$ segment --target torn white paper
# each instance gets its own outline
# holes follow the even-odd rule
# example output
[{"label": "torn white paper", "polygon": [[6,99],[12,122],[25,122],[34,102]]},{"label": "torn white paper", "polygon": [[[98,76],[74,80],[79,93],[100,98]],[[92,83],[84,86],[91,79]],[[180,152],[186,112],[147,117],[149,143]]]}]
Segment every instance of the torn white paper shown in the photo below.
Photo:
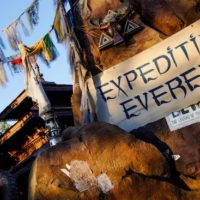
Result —
[{"label": "torn white paper", "polygon": [[107,174],[104,173],[102,174],[101,175],[97,177],[97,184],[99,188],[100,188],[103,193],[106,193],[110,191],[114,187],[110,179],[107,175]]}]

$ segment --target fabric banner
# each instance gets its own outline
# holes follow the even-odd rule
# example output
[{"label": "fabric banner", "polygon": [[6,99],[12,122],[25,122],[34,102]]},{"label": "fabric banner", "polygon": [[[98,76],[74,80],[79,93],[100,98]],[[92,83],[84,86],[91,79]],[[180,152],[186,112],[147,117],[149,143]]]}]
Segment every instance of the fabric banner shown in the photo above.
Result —
[{"label": "fabric banner", "polygon": [[25,77],[27,85],[26,86],[26,90],[28,94],[32,99],[32,100],[38,104],[39,110],[39,116],[44,119],[44,113],[51,110],[51,105],[49,100],[46,94],[42,85],[41,80],[40,82],[36,80],[36,73],[34,69],[32,68],[28,74],[26,72]]},{"label": "fabric banner", "polygon": [[[158,120],[167,116],[173,112],[199,102],[200,98],[200,19],[186,28],[163,41],[135,56],[130,58],[99,74],[88,80],[87,82],[93,102],[96,106],[96,113],[99,121],[102,121],[117,125],[127,131],[132,130]],[[94,81],[94,88],[92,83],[91,81]]]}]

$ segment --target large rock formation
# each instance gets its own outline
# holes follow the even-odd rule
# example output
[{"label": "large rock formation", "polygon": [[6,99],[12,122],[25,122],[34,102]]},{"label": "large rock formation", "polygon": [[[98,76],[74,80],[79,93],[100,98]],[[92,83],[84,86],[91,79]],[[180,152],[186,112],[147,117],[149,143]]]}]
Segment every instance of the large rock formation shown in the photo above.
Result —
[{"label": "large rock formation", "polygon": [[[139,200],[196,200],[200,199],[200,144],[199,124],[195,124],[179,130],[175,132],[170,132],[164,119],[145,126],[135,131],[131,135],[114,126],[103,123],[90,125],[80,128],[71,128],[65,131],[64,142],[41,153],[35,162],[32,171],[30,179],[30,187],[29,200],[76,200],[80,199],[91,200],[99,199],[126,200],[134,199]],[[73,10],[75,15],[76,32],[82,49],[84,63],[92,74],[98,73],[98,69],[105,70],[143,51],[185,27],[200,18],[200,0],[103,0],[99,1],[91,0],[79,2],[87,2],[89,11],[86,9],[82,11],[77,8]],[[89,30],[89,21],[95,22],[101,20],[107,15],[109,10],[115,11],[127,5],[129,1],[131,4],[133,14],[130,20],[143,26],[143,29],[132,37],[128,42],[121,43],[117,46],[113,46],[102,51],[98,50],[99,39],[102,31],[99,29]],[[82,120],[82,115],[80,109],[81,92],[77,83],[72,100],[75,124],[80,124]],[[113,188],[106,192],[98,185],[98,178],[102,173],[107,175],[113,184]],[[80,185],[84,183],[89,185],[86,191],[79,191]],[[180,155],[179,159],[175,161],[172,159],[174,154]],[[82,170],[73,166],[78,163],[84,168]],[[84,15],[81,21],[78,17],[80,13]],[[83,178],[88,178],[89,181],[81,182]],[[91,13],[88,19],[87,11]]]},{"label": "large rock formation", "polygon": [[0,170],[0,199],[3,200],[19,200],[19,198],[17,186],[16,180],[14,176],[9,172],[8,171],[4,171]]},{"label": "large rock formation", "polygon": [[[160,121],[161,126],[157,127],[148,127],[144,128],[138,132],[134,132],[135,136],[127,133],[115,126],[103,123],[97,123],[80,128],[70,128],[65,134],[66,141],[41,153],[39,157],[35,161],[30,179],[30,185],[29,200],[67,200],[65,199],[74,200],[83,199],[87,200],[104,199],[126,200],[135,199],[139,200],[154,199],[159,200],[163,199],[192,200],[199,199],[200,195],[200,147],[199,149],[200,136],[197,126],[190,126],[190,132],[186,128],[177,133],[174,132],[170,133],[164,121]],[[103,173],[107,174],[114,186],[110,191],[104,193],[95,185],[82,192],[77,189],[77,184],[71,176],[69,177],[61,171],[67,164],[72,166],[72,162],[81,162],[86,161],[90,169],[93,177],[97,177]],[[171,159],[172,154],[178,154],[181,156],[179,160],[175,161]],[[80,179],[84,179],[84,177],[79,169],[77,175]],[[147,131],[152,128],[154,133]],[[72,168],[68,171],[73,170],[73,166]]]}]

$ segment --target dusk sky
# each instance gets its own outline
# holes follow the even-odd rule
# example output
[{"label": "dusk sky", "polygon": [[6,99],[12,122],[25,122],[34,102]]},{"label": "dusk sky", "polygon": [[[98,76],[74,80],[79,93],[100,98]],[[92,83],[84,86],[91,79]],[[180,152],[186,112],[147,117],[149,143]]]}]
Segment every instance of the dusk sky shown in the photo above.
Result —
[{"label": "dusk sky", "polygon": [[[55,35],[53,31],[51,35],[54,43],[57,48],[59,53],[59,57],[55,61],[50,64],[50,67],[47,66],[38,59],[38,63],[46,81],[52,81],[57,83],[70,84],[72,83],[70,69],[67,59],[68,55],[64,45],[58,44]],[[4,1],[1,1],[0,12],[0,35],[6,47],[4,51],[6,57],[11,56],[17,53],[11,49],[7,41],[7,39],[3,32],[3,30],[15,20],[32,2],[32,0],[8,0]],[[20,31],[22,38],[23,43],[28,46],[32,45],[45,35],[51,28],[53,21],[56,9],[53,4],[53,0],[40,0],[39,14],[40,20],[39,18],[39,23],[33,30],[28,37],[24,35],[22,31]],[[6,87],[0,88],[0,112],[16,97],[17,97],[19,93],[23,90],[25,86],[24,81],[24,76],[23,72],[19,73],[12,74],[6,64],[5,66],[9,81]],[[22,19],[25,24],[29,28],[27,21],[26,15],[24,15]]]}]

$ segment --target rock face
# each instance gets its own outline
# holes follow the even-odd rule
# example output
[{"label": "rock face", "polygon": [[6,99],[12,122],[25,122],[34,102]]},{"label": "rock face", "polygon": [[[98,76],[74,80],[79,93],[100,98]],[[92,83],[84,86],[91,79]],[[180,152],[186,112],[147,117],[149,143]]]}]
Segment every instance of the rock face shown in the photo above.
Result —
[{"label": "rock face", "polygon": [[0,199],[3,200],[19,200],[19,196],[18,193],[16,180],[12,174],[7,171],[4,171],[0,170]]},{"label": "rock face", "polygon": [[[103,123],[97,123],[80,128],[75,128],[71,127],[64,132],[63,142],[41,153],[34,163],[30,179],[29,192],[29,200],[131,200],[200,200],[200,144],[199,124],[195,124],[179,130],[175,132],[170,132],[164,119],[162,119],[137,130],[129,134],[115,126]],[[194,0],[103,0],[99,1],[91,0],[87,0],[88,6],[91,13],[89,19],[86,16],[82,21],[75,17],[80,15],[76,13],[74,18],[77,27],[84,27],[83,33],[77,28],[77,34],[80,44],[83,49],[83,59],[91,73],[97,69],[105,70],[147,49],[190,24],[200,18],[200,0]],[[132,37],[130,41],[99,51],[98,46],[101,33],[101,30],[93,30],[87,29],[89,20],[97,21],[105,17],[109,10],[116,11],[129,3],[130,1],[134,14],[130,20],[143,26],[143,29]],[[80,111],[81,90],[76,87],[72,100],[75,124],[80,124],[82,120],[82,114]],[[108,177],[101,182],[102,188],[98,182],[100,175]],[[172,159],[174,154],[180,155],[179,159],[175,161]],[[77,7],[74,12],[81,12]]]},{"label": "rock face", "polygon": [[[80,128],[71,128],[65,132],[67,140],[41,153],[34,163],[30,179],[29,192],[29,200],[77,200],[81,199],[88,200],[102,199],[123,200],[135,199],[140,200],[152,199],[159,200],[163,199],[176,200],[196,200],[200,198],[200,147],[199,149],[200,135],[198,132],[199,126],[194,125],[176,132],[170,133],[166,125],[165,121],[160,121],[159,126],[149,126],[131,134],[127,133],[115,126],[103,123],[97,123]],[[88,184],[92,186],[81,192],[76,187],[76,181],[85,179],[89,175],[84,174],[83,169],[78,170],[74,168],[74,163],[82,163],[86,163],[89,168],[90,180]],[[104,172],[109,178],[113,185],[112,189],[104,194],[101,189],[94,182],[94,177],[97,177]],[[179,160],[175,161],[171,158],[171,154],[178,154],[181,156]],[[76,180],[69,174],[78,171]],[[65,169],[66,174],[60,169]],[[150,128],[154,132],[149,132]]]}]

